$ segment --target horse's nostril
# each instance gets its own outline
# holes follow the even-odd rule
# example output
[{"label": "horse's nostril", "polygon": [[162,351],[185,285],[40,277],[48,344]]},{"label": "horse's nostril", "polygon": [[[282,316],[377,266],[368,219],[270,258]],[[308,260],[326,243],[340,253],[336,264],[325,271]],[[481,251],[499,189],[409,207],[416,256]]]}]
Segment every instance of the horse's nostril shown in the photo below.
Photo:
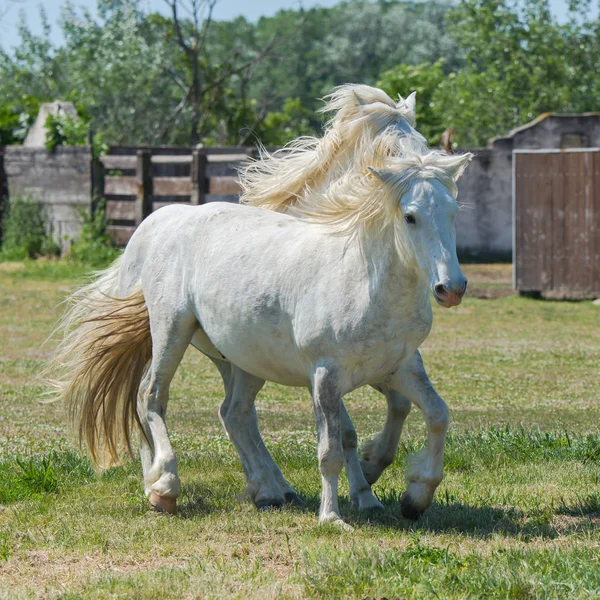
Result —
[{"label": "horse's nostril", "polygon": [[446,293],[446,289],[444,285],[440,283],[436,285],[435,285],[434,289],[437,295],[441,297],[445,295]]}]

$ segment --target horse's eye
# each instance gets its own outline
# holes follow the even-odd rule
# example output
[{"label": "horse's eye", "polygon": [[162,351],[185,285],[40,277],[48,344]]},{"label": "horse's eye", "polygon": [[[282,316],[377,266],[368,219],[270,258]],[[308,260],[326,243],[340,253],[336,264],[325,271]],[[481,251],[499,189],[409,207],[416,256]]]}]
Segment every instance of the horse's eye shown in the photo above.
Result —
[{"label": "horse's eye", "polygon": [[409,214],[408,214],[404,216],[404,220],[409,224],[415,224],[415,218],[413,215]]}]

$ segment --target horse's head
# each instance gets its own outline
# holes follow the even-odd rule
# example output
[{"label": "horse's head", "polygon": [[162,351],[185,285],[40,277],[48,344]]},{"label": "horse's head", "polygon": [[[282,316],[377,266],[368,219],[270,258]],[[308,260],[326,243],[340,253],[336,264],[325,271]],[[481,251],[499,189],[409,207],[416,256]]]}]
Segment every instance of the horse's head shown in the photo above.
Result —
[{"label": "horse's head", "polygon": [[406,259],[412,260],[420,274],[427,280],[437,302],[445,308],[459,305],[467,288],[467,281],[462,272],[457,258],[455,224],[458,208],[456,200],[456,182],[473,155],[469,154],[451,156],[435,151],[390,160],[391,165],[384,169],[371,169],[387,187],[386,201],[392,202],[397,242]]}]

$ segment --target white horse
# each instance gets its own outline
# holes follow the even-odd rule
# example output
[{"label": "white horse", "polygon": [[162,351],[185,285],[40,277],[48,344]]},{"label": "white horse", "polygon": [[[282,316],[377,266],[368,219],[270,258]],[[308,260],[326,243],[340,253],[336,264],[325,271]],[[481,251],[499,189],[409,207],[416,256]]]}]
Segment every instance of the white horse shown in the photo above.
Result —
[{"label": "white horse", "polygon": [[[243,169],[241,173],[242,194],[240,199],[241,203],[286,213],[301,218],[318,219],[323,206],[306,207],[312,201],[320,202],[320,196],[315,191],[325,191],[333,186],[351,170],[360,171],[367,167],[373,144],[378,143],[381,153],[392,155],[402,154],[407,143],[412,153],[425,153],[428,149],[426,140],[416,129],[415,92],[395,103],[383,90],[365,85],[347,84],[334,89],[325,99],[326,103],[321,112],[333,113],[322,138],[303,137],[271,155],[263,148],[259,159]],[[411,401],[397,391],[382,384],[372,386],[385,396],[388,408],[385,424],[381,432],[362,446],[360,466],[364,477],[370,485],[374,484],[383,472],[395,459],[404,423],[411,409]],[[357,492],[350,485],[351,497],[355,504],[359,503]],[[362,478],[350,476],[351,483]],[[343,406],[344,418],[349,418]],[[357,464],[352,459],[350,465]]]},{"label": "white horse", "polygon": [[350,485],[359,508],[380,507],[361,471],[356,452],[356,434],[342,404],[342,395],[367,383],[398,392],[423,410],[428,430],[427,453],[414,464],[402,502],[402,513],[413,518],[428,507],[442,478],[444,441],[448,422],[448,408],[429,382],[417,349],[429,333],[432,320],[429,289],[443,306],[458,305],[467,285],[456,258],[454,220],[457,212],[456,183],[471,155],[451,156],[438,152],[407,152],[401,157],[388,156],[376,142],[363,162],[371,167],[350,172],[327,191],[314,193],[301,208],[303,219],[254,207],[217,204],[196,207],[168,206],[154,213],[141,224],[119,260],[93,283],[76,293],[65,323],[67,332],[56,359],[59,389],[71,408],[73,421],[95,460],[117,460],[121,441],[130,448],[132,427],[136,422],[142,433],[142,462],[146,491],[154,507],[173,513],[180,488],[177,461],[169,440],[165,420],[170,382],[190,342],[218,365],[227,393],[219,415],[241,458],[254,501],[258,507],[294,500],[296,495],[274,463],[259,435],[253,401],[266,380],[311,389],[318,431],[318,459],[323,482],[319,521],[343,524],[338,508],[337,491],[338,477],[345,459]]}]

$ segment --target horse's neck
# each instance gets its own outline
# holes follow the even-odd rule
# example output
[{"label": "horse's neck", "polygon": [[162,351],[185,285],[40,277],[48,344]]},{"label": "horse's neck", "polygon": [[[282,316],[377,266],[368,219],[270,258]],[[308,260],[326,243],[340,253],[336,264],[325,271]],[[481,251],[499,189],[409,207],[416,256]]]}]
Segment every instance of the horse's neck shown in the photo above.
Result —
[{"label": "horse's neck", "polygon": [[407,262],[405,258],[400,256],[396,247],[393,229],[389,227],[379,235],[366,236],[362,241],[360,250],[361,260],[365,261],[369,279],[370,295],[382,300],[386,305],[399,307],[403,310],[402,305],[411,304],[416,305],[429,302],[429,294],[427,282],[418,271],[414,263]]}]

